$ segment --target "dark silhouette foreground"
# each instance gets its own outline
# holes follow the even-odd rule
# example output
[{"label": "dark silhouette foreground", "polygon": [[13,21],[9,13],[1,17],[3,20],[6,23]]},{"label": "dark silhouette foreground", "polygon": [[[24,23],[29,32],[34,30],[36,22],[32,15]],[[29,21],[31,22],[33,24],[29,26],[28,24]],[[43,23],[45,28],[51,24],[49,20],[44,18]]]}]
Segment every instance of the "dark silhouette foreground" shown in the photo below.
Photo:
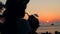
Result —
[{"label": "dark silhouette foreground", "polygon": [[[18,25],[18,34],[31,34],[32,32],[32,28],[30,26],[29,22],[23,19],[19,18],[17,21]],[[21,22],[23,23],[20,23]]]},{"label": "dark silhouette foreground", "polygon": [[[0,14],[0,32],[1,32],[4,24],[3,23],[4,19],[3,21],[4,17]],[[0,12],[1,14],[4,7],[5,9],[5,6],[0,0]]]},{"label": "dark silhouette foreground", "polygon": [[[32,29],[32,34],[37,34],[37,32],[36,31],[39,26],[39,22],[37,18],[33,15],[28,15],[30,14],[26,13],[29,17],[28,20],[30,25]],[[36,14],[35,15],[38,17]]]},{"label": "dark silhouette foreground", "polygon": [[39,22],[37,18],[36,18],[32,15],[28,17],[30,18],[28,20],[30,25],[32,29],[32,34],[37,34],[36,31],[39,26]]},{"label": "dark silhouette foreground", "polygon": [[[29,15],[29,19],[27,21],[24,19],[23,18],[25,14],[25,10],[27,6],[27,3],[30,1],[28,0],[7,0],[5,7],[6,5],[6,9],[3,14],[3,17],[5,17],[5,21],[2,28],[1,33],[4,34],[38,34],[35,32],[39,26],[39,22],[37,18],[35,16],[31,15]],[[37,16],[37,15],[36,14],[36,16]]]},{"label": "dark silhouette foreground", "polygon": [[[25,30],[24,31],[19,31],[20,33],[18,33],[18,27],[17,27],[18,25],[21,26],[21,29],[20,30],[23,30],[23,26],[25,22],[24,22],[24,20],[20,21],[20,22],[22,25],[20,25],[17,23],[18,18],[23,18],[25,14],[25,9],[26,9],[27,3],[29,2],[29,0],[7,0],[7,2],[6,2],[6,10],[4,11],[3,15],[5,18],[6,21],[4,22],[4,27],[3,27],[2,34],[23,34],[23,33],[26,34],[26,33],[28,34]],[[26,23],[25,26],[26,26]],[[24,32],[22,33],[22,32]],[[20,20],[21,20],[21,19]],[[23,22],[22,21],[23,21]],[[25,32],[26,32],[26,33]]]}]

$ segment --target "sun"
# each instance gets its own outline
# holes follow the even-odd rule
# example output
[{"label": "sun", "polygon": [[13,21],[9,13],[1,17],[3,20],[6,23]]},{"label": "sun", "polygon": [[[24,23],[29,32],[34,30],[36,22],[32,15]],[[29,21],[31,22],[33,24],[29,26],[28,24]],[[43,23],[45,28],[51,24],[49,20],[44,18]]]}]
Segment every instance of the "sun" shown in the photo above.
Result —
[{"label": "sun", "polygon": [[48,19],[46,22],[49,23]]}]

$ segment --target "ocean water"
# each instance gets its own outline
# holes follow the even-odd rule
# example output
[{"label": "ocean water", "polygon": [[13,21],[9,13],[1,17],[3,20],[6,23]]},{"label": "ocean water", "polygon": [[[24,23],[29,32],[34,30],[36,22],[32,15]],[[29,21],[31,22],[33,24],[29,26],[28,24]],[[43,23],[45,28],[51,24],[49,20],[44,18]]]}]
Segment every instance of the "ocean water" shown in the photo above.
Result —
[{"label": "ocean water", "polygon": [[60,25],[55,25],[51,26],[40,26],[37,30],[36,32],[40,34],[42,33],[46,33],[47,31],[53,34],[54,34],[55,30],[56,31],[60,32]]}]

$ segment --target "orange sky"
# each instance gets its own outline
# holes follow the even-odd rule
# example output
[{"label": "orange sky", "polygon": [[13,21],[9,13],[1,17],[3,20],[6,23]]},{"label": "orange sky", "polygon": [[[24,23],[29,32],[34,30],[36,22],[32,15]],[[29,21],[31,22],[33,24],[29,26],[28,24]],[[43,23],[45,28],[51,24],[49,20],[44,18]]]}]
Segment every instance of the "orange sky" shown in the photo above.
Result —
[{"label": "orange sky", "polygon": [[[41,20],[44,21],[51,21],[55,20],[60,19],[60,0],[30,0],[30,1],[27,6],[26,13],[27,11],[30,15],[33,14],[38,14],[39,16],[39,18],[38,18],[41,22]],[[7,0],[0,0],[1,1],[5,4],[5,1]],[[26,17],[27,19],[27,16]]]},{"label": "orange sky", "polygon": [[35,13],[39,15],[39,20],[46,21],[52,21],[56,19],[60,19],[60,1],[59,3],[60,0],[30,0],[29,4],[28,2],[28,8],[27,6],[26,12],[28,12],[30,14],[35,14]]}]

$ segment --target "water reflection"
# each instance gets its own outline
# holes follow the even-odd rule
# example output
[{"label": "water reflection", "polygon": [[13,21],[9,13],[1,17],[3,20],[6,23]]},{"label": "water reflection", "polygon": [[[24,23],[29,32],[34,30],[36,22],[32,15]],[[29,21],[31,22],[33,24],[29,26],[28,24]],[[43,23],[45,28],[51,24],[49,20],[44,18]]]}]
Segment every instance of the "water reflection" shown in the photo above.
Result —
[{"label": "water reflection", "polygon": [[56,26],[40,26],[37,30],[37,31],[39,34],[44,32],[45,34],[47,31],[53,34],[56,32],[54,31],[56,31],[60,32],[60,26],[58,25],[54,25]]}]

